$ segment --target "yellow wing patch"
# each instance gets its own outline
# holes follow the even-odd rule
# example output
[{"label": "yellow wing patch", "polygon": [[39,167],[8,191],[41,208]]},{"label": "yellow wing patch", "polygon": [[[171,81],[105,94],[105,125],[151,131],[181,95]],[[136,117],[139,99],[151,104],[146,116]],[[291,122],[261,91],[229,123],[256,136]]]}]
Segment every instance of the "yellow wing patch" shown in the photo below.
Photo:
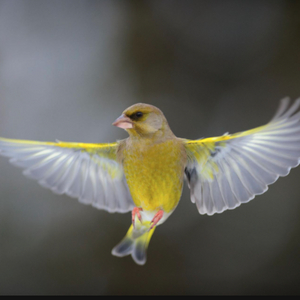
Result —
[{"label": "yellow wing patch", "polygon": [[10,157],[10,162],[25,169],[23,174],[37,180],[43,186],[50,189],[54,192],[60,194],[64,193],[70,196],[79,198],[79,201],[87,204],[91,204],[100,209],[104,209],[110,212],[127,212],[133,208],[133,203],[126,182],[122,167],[117,160],[117,155],[118,143],[95,144],[81,143],[72,143],[59,141],[55,142],[41,142],[0,138],[0,153],[1,155]]},{"label": "yellow wing patch", "polygon": [[265,125],[249,130],[233,134],[232,135],[226,134],[222,136],[206,138],[198,140],[185,140],[185,142],[188,158],[191,160],[196,160],[198,165],[201,170],[201,175],[207,179],[214,180],[214,173],[218,173],[219,169],[218,165],[212,158],[217,155],[217,153],[225,150],[230,140],[239,138],[258,133],[265,129],[269,125]]},{"label": "yellow wing patch", "polygon": [[186,167],[186,173],[191,191],[191,198],[196,204],[200,213],[212,215],[216,212],[219,213],[227,209],[232,209],[238,206],[242,203],[250,201],[256,194],[261,194],[267,190],[267,186],[277,180],[279,176],[285,176],[289,173],[290,169],[298,165],[300,157],[300,111],[296,112],[300,106],[300,99],[296,100],[294,104],[288,108],[289,100],[284,98],[274,118],[266,125],[255,128],[254,129],[230,135],[226,134],[222,136],[202,139],[198,140],[185,140],[184,142],[188,158],[188,163]]}]

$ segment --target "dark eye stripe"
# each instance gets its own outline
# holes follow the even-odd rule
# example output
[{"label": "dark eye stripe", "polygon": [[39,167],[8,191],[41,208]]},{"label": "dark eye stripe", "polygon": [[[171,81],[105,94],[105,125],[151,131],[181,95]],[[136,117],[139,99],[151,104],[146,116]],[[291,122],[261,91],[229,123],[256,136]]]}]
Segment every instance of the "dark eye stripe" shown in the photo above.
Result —
[{"label": "dark eye stripe", "polygon": [[138,111],[138,112],[132,114],[130,117],[132,120],[137,120],[141,118],[141,116],[142,118],[144,114],[142,112]]}]

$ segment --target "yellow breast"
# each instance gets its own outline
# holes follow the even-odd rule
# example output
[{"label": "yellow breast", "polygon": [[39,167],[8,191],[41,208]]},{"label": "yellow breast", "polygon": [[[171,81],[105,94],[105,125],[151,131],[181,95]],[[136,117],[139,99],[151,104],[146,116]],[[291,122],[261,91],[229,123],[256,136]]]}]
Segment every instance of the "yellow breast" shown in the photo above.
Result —
[{"label": "yellow breast", "polygon": [[123,155],[123,163],[124,171],[128,186],[134,202],[137,207],[141,207],[145,210],[152,211],[162,209],[166,212],[172,211],[177,205],[182,193],[183,179],[185,160],[185,154],[181,143],[175,139],[159,143],[136,147],[132,146],[125,149]]}]

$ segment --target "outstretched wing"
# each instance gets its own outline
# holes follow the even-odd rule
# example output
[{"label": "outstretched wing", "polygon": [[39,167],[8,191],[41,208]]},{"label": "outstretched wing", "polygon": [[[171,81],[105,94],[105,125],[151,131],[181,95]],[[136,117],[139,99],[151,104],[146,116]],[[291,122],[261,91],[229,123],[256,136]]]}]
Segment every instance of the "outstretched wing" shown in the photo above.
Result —
[{"label": "outstretched wing", "polygon": [[0,138],[0,153],[1,155],[10,157],[10,162],[15,165],[24,168],[23,174],[37,180],[43,186],[50,189],[54,192],[60,194],[64,193],[72,197],[78,198],[80,202],[92,205],[97,208],[106,210],[110,212],[126,212],[133,209],[134,205],[129,192],[122,168],[116,158],[117,143],[105,144],[95,144],[56,142],[40,142]]},{"label": "outstretched wing", "polygon": [[286,98],[282,100],[277,112],[271,121],[266,125],[247,131],[231,135],[226,134],[220,137],[216,137],[197,140],[185,140],[185,145],[188,157],[188,163],[185,170],[191,192],[191,200],[196,204],[200,214],[205,214],[212,215],[215,213],[220,213],[228,209],[233,209],[241,204],[249,201],[259,194],[263,193],[267,190],[269,185],[275,182],[279,176],[285,176],[289,173],[291,168],[295,167],[299,164],[300,152],[300,112],[297,112],[300,106],[300,99],[296,100],[294,104],[289,108],[289,99]]}]

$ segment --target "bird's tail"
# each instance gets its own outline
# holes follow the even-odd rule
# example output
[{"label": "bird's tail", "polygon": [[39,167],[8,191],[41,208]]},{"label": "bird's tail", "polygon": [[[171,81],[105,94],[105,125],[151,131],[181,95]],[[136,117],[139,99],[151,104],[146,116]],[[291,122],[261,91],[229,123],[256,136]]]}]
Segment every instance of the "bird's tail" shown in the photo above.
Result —
[{"label": "bird's tail", "polygon": [[132,257],[135,262],[140,265],[144,265],[146,262],[146,252],[151,238],[154,232],[155,227],[152,229],[150,229],[151,223],[143,221],[143,224],[136,222],[135,228],[131,225],[127,233],[120,243],[113,248],[112,253],[114,255],[120,257],[126,256],[131,254]]}]

